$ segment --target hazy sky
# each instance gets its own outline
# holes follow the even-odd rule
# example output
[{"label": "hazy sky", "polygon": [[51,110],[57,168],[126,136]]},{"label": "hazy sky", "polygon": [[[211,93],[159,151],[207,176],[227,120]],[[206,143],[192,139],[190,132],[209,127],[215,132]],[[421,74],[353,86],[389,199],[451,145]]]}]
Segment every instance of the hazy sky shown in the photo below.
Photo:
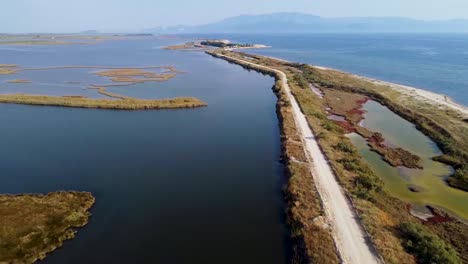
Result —
[{"label": "hazy sky", "polygon": [[202,24],[241,14],[254,14],[280,12],[298,12],[314,14],[327,17],[348,16],[398,16],[422,19],[442,19],[463,18],[468,19],[468,0],[231,0],[227,1],[217,0],[102,0],[3,0],[0,12],[0,32],[73,32],[92,29],[117,32],[138,30],[161,26],[184,24]]}]

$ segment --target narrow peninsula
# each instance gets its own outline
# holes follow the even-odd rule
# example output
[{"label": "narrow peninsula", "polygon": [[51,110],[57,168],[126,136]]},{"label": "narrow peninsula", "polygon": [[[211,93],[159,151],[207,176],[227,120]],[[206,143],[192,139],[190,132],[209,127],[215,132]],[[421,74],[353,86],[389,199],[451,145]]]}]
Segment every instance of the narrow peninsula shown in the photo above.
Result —
[{"label": "narrow peninsula", "polygon": [[[308,157],[304,141],[316,141],[332,169],[333,175],[341,185],[366,233],[379,256],[387,263],[415,263],[420,262],[459,263],[468,261],[468,249],[465,243],[468,239],[468,227],[466,223],[446,210],[432,208],[432,216],[423,220],[411,215],[407,208],[411,205],[389,193],[378,174],[370,167],[346,135],[351,131],[363,134],[372,149],[391,165],[420,169],[419,157],[402,148],[395,148],[387,144],[381,134],[363,128],[359,125],[363,113],[360,109],[365,100],[374,100],[415,125],[422,132],[438,144],[444,155],[436,159],[453,166],[455,173],[447,180],[452,186],[467,190],[468,184],[465,164],[468,164],[468,125],[464,121],[467,117],[463,107],[450,103],[421,99],[400,86],[383,83],[331,69],[222,49],[206,51],[211,55],[259,72],[273,76],[277,80],[274,90],[278,98],[278,116],[281,122],[283,152],[284,160],[289,178],[285,194],[288,205],[287,218],[292,230],[293,257],[297,262],[330,263],[340,263],[340,258],[353,256],[346,253],[347,247],[333,230],[340,227],[341,223],[328,214],[333,207],[324,193],[321,176],[323,172],[312,169],[310,163],[321,162],[318,156]],[[313,136],[301,135],[300,129],[307,129],[297,121],[298,111],[305,116],[305,121],[313,131]],[[292,98],[298,102],[299,110],[295,108]]]}]

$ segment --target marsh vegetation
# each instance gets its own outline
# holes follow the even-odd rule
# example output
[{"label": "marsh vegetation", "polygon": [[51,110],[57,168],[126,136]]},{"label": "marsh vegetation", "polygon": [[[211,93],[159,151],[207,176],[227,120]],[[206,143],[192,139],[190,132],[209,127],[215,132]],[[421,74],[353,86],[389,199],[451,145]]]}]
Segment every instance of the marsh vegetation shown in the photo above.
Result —
[{"label": "marsh vegetation", "polygon": [[[62,66],[35,68],[22,68],[15,65],[1,65],[0,70],[4,69],[4,74],[14,74],[18,72],[37,71],[43,71],[48,75],[47,71],[56,70],[95,69],[99,71],[93,72],[93,74],[100,77],[109,78],[112,84],[94,84],[83,87],[86,89],[95,89],[100,94],[112,98],[110,99],[100,99],[90,98],[77,94],[62,96],[36,95],[30,94],[0,94],[0,103],[8,103],[70,107],[87,108],[96,108],[122,110],[166,109],[171,108],[193,108],[206,106],[206,103],[196,98],[190,97],[182,97],[167,99],[160,99],[150,100],[135,98],[114,93],[107,91],[107,87],[118,86],[129,86],[134,84],[150,82],[163,82],[174,78],[180,73],[175,67],[169,66],[158,66],[127,68],[104,67],[98,66]],[[6,81],[9,83],[34,83],[30,80],[17,79]],[[65,83],[71,85],[82,84],[79,82],[71,82],[69,81]]]},{"label": "marsh vegetation", "polygon": [[62,246],[65,240],[73,238],[77,232],[76,228],[82,227],[87,224],[90,216],[89,210],[93,206],[95,199],[90,193],[70,192],[58,192],[45,195],[0,195],[0,263],[32,263],[45,258],[47,254]]},{"label": "marsh vegetation", "polygon": [[148,100],[126,97],[119,97],[118,95],[108,94],[109,96],[118,97],[122,100],[98,99],[85,98],[77,96],[70,97],[48,96],[31,95],[21,94],[12,94],[10,95],[0,95],[0,103],[10,103],[30,105],[55,106],[64,107],[89,108],[102,109],[125,110],[136,110],[159,109],[193,108],[207,106],[206,103],[198,99],[191,97],[184,97],[169,99]]},{"label": "marsh vegetation", "polygon": [[[452,144],[461,138],[466,138],[466,127],[459,127],[459,121],[454,122],[458,115],[451,114],[444,119],[439,117],[447,112],[438,113],[436,121],[427,117],[428,113],[441,112],[438,108],[425,105],[423,109],[418,105],[407,110],[414,103],[401,97],[399,93],[386,87],[376,87],[376,84],[343,73],[330,70],[320,70],[307,65],[296,64],[255,55],[220,50],[208,52],[214,56],[229,55],[222,58],[253,70],[264,71],[244,62],[247,57],[250,62],[281,70],[287,74],[290,86],[319,142],[322,149],[327,156],[336,176],[352,200],[362,222],[379,252],[388,263],[425,263],[429,260],[442,259],[448,263],[459,263],[467,260],[468,250],[466,246],[468,231],[467,225],[443,212],[439,212],[444,220],[424,223],[410,215],[406,209],[407,204],[387,192],[381,179],[362,157],[354,146],[346,136],[347,130],[335,121],[327,118],[327,103],[310,89],[309,82],[326,92],[327,90],[345,92],[367,97],[380,102],[401,116],[415,123],[419,129],[436,141],[441,146],[442,150],[457,162],[464,157],[462,149]],[[421,247],[416,244],[422,243],[421,236],[415,237],[413,230],[424,230],[421,235],[429,234],[426,243],[427,247]],[[311,181],[310,174],[305,170],[299,177]],[[304,225],[311,225],[311,218],[302,218]],[[329,250],[333,250],[334,244],[322,244]],[[294,203],[289,205],[289,210],[298,210]],[[284,111],[288,111],[288,103],[283,103]],[[314,205],[313,201],[302,215]],[[347,118],[357,121],[352,115]],[[448,140],[447,144],[439,139]],[[428,252],[424,248],[433,248]],[[287,197],[291,189],[287,189]],[[468,143],[465,139],[462,145]],[[349,97],[342,97],[344,101]],[[290,180],[289,185],[295,182]],[[285,155],[290,155],[285,150]]]}]

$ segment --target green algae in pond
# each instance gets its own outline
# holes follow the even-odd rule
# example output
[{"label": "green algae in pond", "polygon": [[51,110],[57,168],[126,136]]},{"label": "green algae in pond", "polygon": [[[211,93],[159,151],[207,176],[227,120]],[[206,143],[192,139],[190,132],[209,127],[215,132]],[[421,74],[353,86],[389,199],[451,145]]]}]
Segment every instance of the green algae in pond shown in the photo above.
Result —
[{"label": "green algae in pond", "polygon": [[[432,161],[432,157],[440,155],[441,151],[437,147],[429,138],[416,129],[414,125],[395,114],[385,107],[374,101],[370,101],[362,107],[367,111],[363,125],[368,129],[382,133],[387,143],[395,147],[401,147],[421,157],[421,164],[424,168],[423,170],[403,168],[404,167],[393,167],[381,159],[378,154],[370,150],[365,139],[355,133],[348,135],[353,143],[358,149],[362,155],[375,171],[385,182],[385,187],[392,195],[408,202],[424,205],[431,205],[439,207],[453,213],[458,216],[464,219],[468,219],[468,193],[450,187],[444,182],[445,177],[453,172],[451,167],[438,162]],[[413,192],[409,190],[408,186],[417,186],[420,192]]]}]

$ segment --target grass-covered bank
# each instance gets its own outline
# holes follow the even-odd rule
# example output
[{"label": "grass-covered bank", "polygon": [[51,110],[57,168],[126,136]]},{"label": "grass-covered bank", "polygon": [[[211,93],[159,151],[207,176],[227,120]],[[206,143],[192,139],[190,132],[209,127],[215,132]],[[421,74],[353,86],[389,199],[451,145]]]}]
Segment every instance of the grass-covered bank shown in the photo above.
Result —
[{"label": "grass-covered bank", "polygon": [[[296,64],[265,57],[241,53],[218,50],[210,54],[241,65],[247,68],[264,72],[263,68],[258,69],[253,63],[265,66],[283,71],[288,77],[290,87],[318,139],[320,146],[328,158],[336,176],[351,199],[366,229],[380,253],[388,263],[425,263],[429,260],[439,259],[443,263],[453,263],[468,262],[468,249],[466,245],[468,233],[468,226],[453,218],[449,222],[437,223],[423,223],[410,215],[406,209],[407,205],[400,200],[389,195],[383,188],[383,183],[358,152],[354,146],[346,136],[343,128],[327,118],[326,105],[309,87],[309,81],[322,89],[339,89],[339,86],[331,87],[325,85],[324,77],[319,73],[327,74],[329,70],[318,70],[309,66],[311,69],[319,71],[318,75],[303,69],[305,65]],[[422,242],[419,238],[411,235],[412,229],[405,228],[408,224],[429,232],[431,239],[427,241],[426,247],[408,247],[409,244]],[[398,92],[383,87],[374,94],[389,93],[389,102],[395,104],[399,97]],[[411,109],[417,114],[422,116],[435,110],[428,105],[419,105]],[[457,114],[443,111],[443,113],[437,113],[437,120],[443,120],[442,116],[449,113],[454,118],[459,118]],[[354,88],[370,84],[343,81],[344,84],[351,84]],[[329,76],[329,81],[336,81],[339,76]],[[303,176],[309,183],[313,183],[312,179],[304,174]],[[344,91],[356,93],[356,90],[342,89]],[[315,240],[308,243],[321,243],[321,240]],[[455,128],[452,123],[446,130]],[[288,187],[295,182],[291,179]],[[360,93],[371,97],[369,93]],[[304,218],[306,224],[310,219]],[[221,55],[229,55],[229,59]],[[428,248],[432,249],[428,252],[424,251]],[[463,133],[457,135],[463,138]],[[345,78],[354,78],[352,75]],[[303,204],[312,207],[313,205]]]},{"label": "grass-covered bank", "polygon": [[434,159],[453,166],[457,170],[448,180],[449,185],[463,190],[468,191],[468,168],[463,164],[468,164],[468,125],[458,113],[448,109],[442,109],[432,105],[408,98],[404,96],[384,85],[380,85],[352,75],[337,71],[331,70],[323,70],[312,67],[308,65],[297,65],[303,73],[303,77],[308,81],[316,84],[321,87],[362,94],[367,96],[375,100],[384,105],[397,114],[414,124],[422,132],[436,142],[445,155]]},{"label": "grass-covered bank", "polygon": [[[157,109],[193,108],[207,106],[206,103],[196,98],[190,97],[185,97],[169,99],[148,100],[126,97],[122,97],[121,100],[95,99],[80,97],[38,96],[40,95],[15,94],[8,94],[6,95],[0,95],[0,103],[9,103],[31,105],[33,105],[67,107],[84,108],[107,109],[120,110],[134,110]],[[116,94],[112,94],[114,98]]]},{"label": "grass-covered bank", "polygon": [[246,66],[233,59],[225,57],[221,57],[215,52],[206,52],[215,57],[219,57],[233,63],[238,64],[250,70],[254,70],[267,75],[273,76],[277,80],[273,89],[278,98],[277,105],[277,113],[280,125],[283,161],[285,165],[288,182],[284,189],[284,193],[287,205],[287,210],[286,214],[288,224],[291,230],[292,252],[292,264],[313,263],[339,263],[339,258],[330,229],[328,225],[318,192],[315,187],[298,129],[296,126],[290,102],[280,81],[281,77],[276,72],[250,65]]},{"label": "grass-covered bank", "polygon": [[88,219],[90,215],[89,210],[94,203],[95,199],[90,193],[72,192],[58,192],[45,195],[0,195],[0,263],[32,263],[45,258],[47,254],[62,246],[64,241],[68,239],[72,239],[76,233],[75,228],[82,227],[88,223]]}]

